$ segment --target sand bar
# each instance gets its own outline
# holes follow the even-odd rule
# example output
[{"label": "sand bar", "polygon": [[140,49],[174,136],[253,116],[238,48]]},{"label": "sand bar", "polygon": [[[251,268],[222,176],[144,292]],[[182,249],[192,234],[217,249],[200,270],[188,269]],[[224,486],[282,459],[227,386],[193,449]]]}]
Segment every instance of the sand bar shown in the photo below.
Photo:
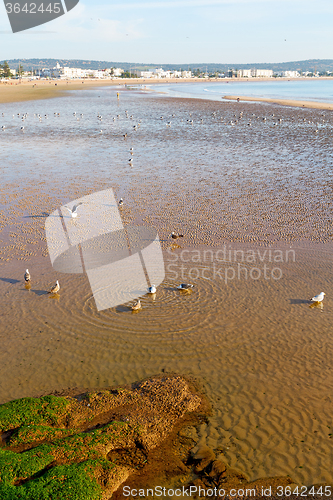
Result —
[{"label": "sand bar", "polygon": [[258,97],[238,96],[232,95],[230,96],[227,95],[222,98],[225,99],[230,100],[247,101],[262,102],[281,105],[286,106],[309,108],[318,109],[333,110],[333,103],[329,103],[309,101],[289,100],[290,99],[266,98]]}]

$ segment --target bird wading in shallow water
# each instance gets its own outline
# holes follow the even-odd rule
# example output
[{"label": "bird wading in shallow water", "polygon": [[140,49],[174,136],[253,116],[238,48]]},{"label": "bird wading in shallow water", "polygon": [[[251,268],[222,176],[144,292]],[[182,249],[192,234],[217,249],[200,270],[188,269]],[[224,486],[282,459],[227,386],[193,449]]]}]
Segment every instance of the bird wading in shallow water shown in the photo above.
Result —
[{"label": "bird wading in shallow water", "polygon": [[136,311],[142,308],[140,300],[139,300],[135,302],[131,308],[132,311]]},{"label": "bird wading in shallow water", "polygon": [[118,203],[119,206],[122,206],[123,204],[123,198],[120,198],[120,199]]},{"label": "bird wading in shallow water", "polygon": [[60,285],[58,280],[57,280],[55,285],[52,287],[48,293],[53,294],[54,294],[58,293],[60,289]]},{"label": "bird wading in shallow water", "polygon": [[322,302],[324,298],[325,295],[327,295],[323,292],[321,292],[321,293],[315,296],[310,299],[312,303],[313,302]]},{"label": "bird wading in shallow water", "polygon": [[156,293],[156,289],[155,285],[153,285],[148,288],[148,293],[150,294],[154,294]]},{"label": "bird wading in shallow water", "polygon": [[183,234],[179,234],[179,233],[172,232],[171,235],[172,238],[174,239],[183,238],[184,236]]},{"label": "bird wading in shallow water", "polygon": [[194,288],[194,285],[192,284],[187,284],[183,283],[181,284],[176,288],[179,290],[190,290]]},{"label": "bird wading in shallow water", "polygon": [[28,269],[27,268],[24,276],[24,279],[26,283],[29,283],[31,279],[31,276]]}]

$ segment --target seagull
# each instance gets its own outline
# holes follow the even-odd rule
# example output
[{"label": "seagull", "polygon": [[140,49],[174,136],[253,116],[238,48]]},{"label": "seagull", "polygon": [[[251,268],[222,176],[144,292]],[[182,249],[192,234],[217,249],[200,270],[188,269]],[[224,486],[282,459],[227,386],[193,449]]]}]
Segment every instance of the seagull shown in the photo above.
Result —
[{"label": "seagull", "polygon": [[48,293],[52,294],[56,294],[60,289],[60,286],[58,280],[57,280],[55,285],[52,287]]},{"label": "seagull", "polygon": [[23,131],[24,130],[24,126],[21,126],[21,130]]},{"label": "seagull", "polygon": [[193,284],[187,284],[183,283],[181,284],[176,288],[179,290],[189,290],[195,287],[194,286]]},{"label": "seagull", "polygon": [[30,282],[31,278],[31,276],[28,269],[27,268],[24,276],[25,283],[26,281],[27,283]]},{"label": "seagull", "polygon": [[323,292],[319,293],[321,294],[315,296],[310,299],[313,302],[322,302],[324,298],[325,295],[327,295]]},{"label": "seagull", "polygon": [[118,203],[119,206],[122,206],[123,204],[123,198],[120,198],[120,199]]},{"label": "seagull", "polygon": [[133,162],[133,159],[131,158],[128,160],[130,164]]},{"label": "seagull", "polygon": [[141,309],[142,305],[141,307],[141,303],[140,300],[137,300],[133,305],[132,307],[131,305],[131,310],[134,311]]},{"label": "seagull", "polygon": [[66,206],[63,208],[65,208],[71,213],[71,217],[74,218],[78,217],[77,216],[77,210],[78,206],[84,204],[81,202],[76,205],[75,204],[71,210],[70,208]]},{"label": "seagull", "polygon": [[172,231],[171,236],[174,240],[175,239],[180,238],[185,236],[182,234],[177,233],[177,235],[174,231],[173,233]]},{"label": "seagull", "polygon": [[154,294],[156,293],[156,289],[155,285],[153,285],[148,288],[148,293],[150,294]]}]

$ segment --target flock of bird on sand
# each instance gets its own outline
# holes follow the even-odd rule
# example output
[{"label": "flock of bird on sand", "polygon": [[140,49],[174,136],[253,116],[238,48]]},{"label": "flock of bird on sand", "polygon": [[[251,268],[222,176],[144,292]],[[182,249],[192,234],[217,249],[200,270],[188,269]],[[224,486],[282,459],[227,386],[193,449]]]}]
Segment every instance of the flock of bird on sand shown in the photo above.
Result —
[{"label": "flock of bird on sand", "polygon": [[[315,304],[321,304],[326,293],[322,292],[321,293],[311,298],[310,301]],[[77,209],[83,203],[78,203],[71,208],[65,207],[70,213],[72,218],[76,218],[78,214]],[[176,289],[187,291],[191,290],[195,286],[191,284],[182,283]],[[243,117],[243,112],[241,111],[238,116],[234,115],[236,119],[230,121],[228,125],[235,126]],[[59,281],[57,280],[56,284],[50,289],[48,293],[53,294],[57,294],[60,289]],[[138,299],[131,308],[134,311],[141,309],[141,303]],[[27,268],[24,277],[25,282],[29,284],[31,280],[31,276]],[[156,287],[153,285],[148,288],[148,294],[156,294]],[[129,151],[132,157],[128,160],[131,166],[133,163],[133,158],[134,150],[132,146]],[[183,237],[183,235],[172,232],[171,235],[172,239],[175,239]],[[24,122],[28,115],[28,113],[22,114],[22,117],[19,112],[18,115]],[[282,123],[282,118],[278,118],[276,122],[273,123],[275,126]],[[138,124],[132,127],[136,131],[141,124],[141,120],[139,120]],[[127,109],[125,112],[126,118],[134,119],[133,115],[129,116]],[[124,202],[122,197],[117,204],[122,207]],[[187,123],[191,125],[193,124],[193,118],[187,119]],[[37,118],[42,122],[42,116],[37,113]],[[99,121],[102,121],[102,115],[98,114],[97,117]],[[172,122],[168,121],[166,124],[167,127],[171,127]],[[60,116],[60,113],[54,113],[54,116]],[[254,118],[259,119],[260,117],[253,114]],[[248,124],[250,126],[252,125],[250,117]],[[6,127],[4,125],[0,128],[4,131]],[[266,116],[261,119],[266,123]],[[213,117],[216,118],[216,112],[213,112]],[[319,124],[318,123],[315,132],[318,132],[318,128]],[[24,131],[24,126],[22,125],[20,130]],[[122,136],[126,139],[127,133]],[[75,118],[77,113],[72,113]],[[82,118],[84,114],[80,114],[80,118]],[[45,119],[47,119],[49,115],[45,115]],[[160,116],[161,120],[163,120],[164,116]],[[118,120],[121,115],[117,115]],[[203,119],[201,117],[201,123],[203,123]],[[114,116],[113,121],[117,120]],[[272,118],[276,115],[272,114]],[[103,133],[102,129],[99,133]]]},{"label": "flock of bird on sand", "polygon": [[[194,284],[182,283],[177,287],[178,290],[186,292],[190,292],[194,288]],[[66,206],[65,207],[70,213],[72,218],[76,218],[78,214],[77,213],[77,208],[84,203],[81,202],[70,208]],[[60,285],[58,279],[55,284],[48,292],[49,294],[56,295],[60,290]],[[133,311],[139,311],[142,307],[140,299],[139,299],[129,308]],[[24,277],[25,283],[30,286],[31,278],[31,274],[27,268]],[[147,293],[151,295],[155,295],[157,291],[156,286],[152,284],[152,285],[147,288]],[[184,238],[183,234],[176,233],[173,231],[170,235],[172,239]],[[123,205],[123,198],[120,198],[118,205],[121,206]]]},{"label": "flock of bird on sand", "polygon": [[[311,298],[310,301],[314,304],[321,304],[326,294],[322,291],[321,293]],[[176,288],[181,291],[190,292],[194,288],[193,284],[186,283],[182,283]],[[65,207],[70,213],[72,218],[76,218],[78,214],[77,213],[77,208],[84,203],[81,202],[70,208],[66,206]],[[55,285],[47,292],[54,295],[59,293],[60,287],[58,279],[55,284]],[[129,308],[133,311],[139,311],[142,307],[140,299],[139,299]],[[147,293],[151,295],[155,295],[157,291],[156,287],[153,283],[147,290]],[[30,272],[27,268],[24,277],[26,284],[30,284],[31,278]],[[170,235],[172,239],[184,238],[184,235],[173,231]],[[124,201],[121,197],[117,205],[123,206]]]}]

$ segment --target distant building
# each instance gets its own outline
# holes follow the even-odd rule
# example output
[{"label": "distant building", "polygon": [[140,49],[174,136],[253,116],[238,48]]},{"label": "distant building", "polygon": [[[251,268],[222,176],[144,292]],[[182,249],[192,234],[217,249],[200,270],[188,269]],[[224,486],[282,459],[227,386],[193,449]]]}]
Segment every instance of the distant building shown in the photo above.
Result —
[{"label": "distant building", "polygon": [[251,78],[252,76],[252,70],[250,69],[242,69],[237,71],[237,77],[240,78]]},{"label": "distant building", "polygon": [[282,71],[282,77],[289,78],[296,78],[300,77],[300,73],[297,71]]},{"label": "distant building", "polygon": [[138,76],[142,78],[153,78],[154,75],[152,71],[138,71],[139,75]]},{"label": "distant building", "polygon": [[113,68],[113,76],[118,77],[120,77],[124,72],[124,70],[120,68]]},{"label": "distant building", "polygon": [[169,71],[165,71],[161,68],[156,68],[158,69],[153,70],[153,72],[156,78],[170,78],[171,72]]},{"label": "distant building", "polygon": [[239,78],[261,78],[259,77],[265,78],[269,78],[273,77],[273,72],[272,70],[260,69],[253,68],[251,69],[241,69],[236,72],[233,70],[229,70],[229,77],[237,76]]},{"label": "distant building", "polygon": [[252,71],[252,76],[254,77],[265,78],[269,78],[273,77],[273,70],[259,69],[255,69],[253,70]]},{"label": "distant building", "polygon": [[107,70],[99,70],[83,69],[79,68],[61,67],[58,62],[55,68],[49,69],[43,69],[40,76],[44,77],[64,79],[73,79],[90,78],[103,79],[111,77]]},{"label": "distant building", "polygon": [[157,79],[170,78],[191,78],[192,76],[192,72],[190,71],[170,71],[168,70],[166,71],[161,68],[155,68],[157,69],[146,71],[140,71],[138,75],[142,78],[153,78]]}]

